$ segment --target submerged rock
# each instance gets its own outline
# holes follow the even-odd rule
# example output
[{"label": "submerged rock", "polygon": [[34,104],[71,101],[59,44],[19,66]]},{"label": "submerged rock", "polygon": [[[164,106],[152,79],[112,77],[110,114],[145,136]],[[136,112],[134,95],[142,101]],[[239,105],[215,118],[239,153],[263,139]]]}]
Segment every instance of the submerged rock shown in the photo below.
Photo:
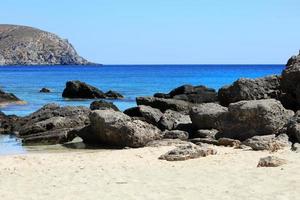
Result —
[{"label": "submerged rock", "polygon": [[25,26],[9,25],[0,25],[0,65],[83,65],[90,64],[88,61],[78,55],[76,51],[70,43],[66,40],[60,38],[54,34],[37,29]]},{"label": "submerged rock", "polygon": [[230,104],[228,108],[228,112],[224,113],[218,120],[218,129],[220,132],[219,137],[223,137],[228,138],[237,139],[242,141],[257,135],[266,135],[277,134],[294,114],[294,112],[289,110],[285,109],[280,102],[274,99],[266,99],[264,100],[260,100],[242,101],[235,103]]},{"label": "submerged rock", "polygon": [[258,163],[257,167],[278,167],[282,165],[287,164],[287,160],[283,159],[273,156],[266,156],[268,157],[260,158],[260,159]]}]

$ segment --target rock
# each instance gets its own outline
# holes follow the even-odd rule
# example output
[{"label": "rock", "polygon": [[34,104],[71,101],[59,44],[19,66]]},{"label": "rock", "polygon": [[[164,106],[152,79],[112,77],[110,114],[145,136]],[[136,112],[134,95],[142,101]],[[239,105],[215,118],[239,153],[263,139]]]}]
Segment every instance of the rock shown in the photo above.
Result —
[{"label": "rock", "polygon": [[204,143],[206,144],[219,145],[219,144],[218,140],[211,138],[194,138],[189,141],[197,145]]},{"label": "rock", "polygon": [[190,109],[194,104],[185,101],[173,99],[166,99],[154,97],[138,97],[136,100],[138,105],[144,105],[159,109],[160,111],[164,112],[167,110],[172,110],[184,113],[188,113]]},{"label": "rock", "polygon": [[98,110],[92,112],[89,116],[91,124],[78,132],[78,136],[82,138],[84,143],[91,144],[103,144],[111,146],[120,147],[141,147],[145,146],[148,142],[162,138],[161,137],[161,131],[157,128],[152,125],[142,121],[132,119],[124,113],[111,110]]},{"label": "rock", "polygon": [[63,92],[62,97],[69,98],[84,98],[88,99],[99,98],[106,98],[106,95],[100,90],[95,87],[92,86],[80,81],[69,81],[66,83],[66,87]]},{"label": "rock", "polygon": [[145,106],[141,105],[141,106],[130,108],[123,112],[129,116],[134,117],[139,117],[141,118],[148,123],[152,124],[156,126],[158,126],[158,123],[163,115],[163,114],[159,109],[153,108],[149,106]]},{"label": "rock", "polygon": [[167,130],[163,132],[163,138],[168,139],[174,139],[187,140],[189,137],[189,133],[184,131],[178,130],[170,130],[172,131]]},{"label": "rock", "polygon": [[6,115],[0,111],[0,134],[13,134],[17,128],[17,123],[20,118],[18,116],[14,115]]},{"label": "rock", "polygon": [[50,93],[51,91],[51,90],[47,88],[43,88],[38,92],[43,93]]},{"label": "rock", "polygon": [[285,127],[286,127],[286,132],[289,136],[293,142],[300,142],[300,111],[297,111],[295,115],[289,120]]},{"label": "rock", "polygon": [[276,134],[280,132],[283,127],[293,115],[293,111],[287,110],[283,107],[279,101],[272,99],[266,99],[264,100],[260,100],[242,101],[235,103],[230,104],[227,112],[220,116],[217,123],[219,132],[218,137],[223,137],[227,138],[236,139],[242,141],[257,135],[267,135]]},{"label": "rock", "polygon": [[109,90],[109,91],[105,93],[106,98],[115,99],[121,99],[125,97],[119,93],[115,91]]},{"label": "rock", "polygon": [[160,93],[156,93],[152,96],[159,98],[164,98],[167,99],[172,97],[168,94]]},{"label": "rock", "polygon": [[151,141],[145,145],[148,147],[154,147],[169,146],[180,145],[184,145],[189,144],[189,142],[178,139],[160,139],[162,140],[157,140]]},{"label": "rock", "polygon": [[118,107],[113,104],[113,103],[101,100],[96,100],[98,101],[93,101],[90,105],[90,109],[93,110],[101,110],[112,109],[116,111],[119,111]]},{"label": "rock", "polygon": [[227,108],[222,106],[218,104],[212,103],[204,103],[206,104],[201,104],[194,107],[190,110],[190,117],[194,126],[198,129],[213,129],[217,128],[217,124],[216,123],[221,115],[227,112],[228,110]]},{"label": "rock", "polygon": [[213,138],[213,140],[218,132],[218,130],[214,129],[206,130],[208,129],[202,129],[198,130],[194,133],[193,133],[192,137],[195,138]]},{"label": "rock", "polygon": [[64,143],[72,140],[76,136],[70,133],[75,129],[79,129],[89,124],[88,116],[90,112],[89,108],[79,106],[77,107],[73,107],[69,106],[65,107],[61,107],[55,104],[48,104],[43,107],[37,111],[26,117],[22,118],[18,123],[20,123],[20,127],[18,131],[18,135],[22,138],[22,142],[25,144],[53,144]]},{"label": "rock", "polygon": [[177,130],[175,129],[182,130],[189,130],[191,127],[191,120],[189,116],[190,115],[185,115],[175,111],[171,110],[167,110],[163,115],[158,123],[158,127],[162,130]]},{"label": "rock", "polygon": [[91,64],[86,60],[78,55],[76,51],[70,43],[66,40],[64,40],[53,34],[34,28],[24,26],[10,25],[0,25],[0,65],[82,65]]},{"label": "rock", "polygon": [[291,150],[297,153],[300,153],[300,143],[294,143],[292,146]]},{"label": "rock", "polygon": [[275,152],[279,150],[285,148],[283,147],[291,146],[290,142],[289,144],[289,139],[287,135],[285,134],[283,134],[276,137],[275,135],[256,136],[255,136],[244,141],[243,144],[250,147],[254,150],[267,150],[271,152]]},{"label": "rock", "polygon": [[274,156],[266,156],[268,157],[260,158],[260,159],[258,163],[257,167],[278,167],[282,165],[287,164],[287,161],[284,159],[279,158]]},{"label": "rock", "polygon": [[13,103],[21,101],[20,99],[13,94],[11,93],[7,93],[0,89],[0,104],[3,103]]},{"label": "rock", "polygon": [[216,150],[212,149],[213,148],[200,147],[191,143],[187,145],[183,145],[179,146],[163,155],[160,156],[159,159],[170,161],[182,161],[190,159],[193,159],[201,157],[205,157],[210,155],[214,155],[217,153]]},{"label": "rock", "polygon": [[239,140],[236,140],[228,138],[219,138],[218,141],[218,145],[223,146],[238,147],[242,144],[241,143]]},{"label": "rock", "polygon": [[232,103],[244,100],[250,100],[269,99],[271,98],[280,99],[281,92],[280,85],[280,77],[273,75],[274,76],[269,76],[261,78],[253,79],[243,78],[236,81],[231,85],[229,86],[222,87],[218,92],[218,98],[221,104],[222,105],[227,106],[231,103]]}]

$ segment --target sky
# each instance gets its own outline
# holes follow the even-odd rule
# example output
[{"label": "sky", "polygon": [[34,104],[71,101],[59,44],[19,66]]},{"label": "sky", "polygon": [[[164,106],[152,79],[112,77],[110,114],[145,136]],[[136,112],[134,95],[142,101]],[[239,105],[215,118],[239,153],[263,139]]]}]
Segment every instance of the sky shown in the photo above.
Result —
[{"label": "sky", "polygon": [[294,0],[84,0],[1,0],[0,24],[14,24],[31,26],[54,33],[69,40],[80,55],[91,61],[104,64],[284,64],[290,56],[297,54],[300,47],[300,12],[300,0]]}]

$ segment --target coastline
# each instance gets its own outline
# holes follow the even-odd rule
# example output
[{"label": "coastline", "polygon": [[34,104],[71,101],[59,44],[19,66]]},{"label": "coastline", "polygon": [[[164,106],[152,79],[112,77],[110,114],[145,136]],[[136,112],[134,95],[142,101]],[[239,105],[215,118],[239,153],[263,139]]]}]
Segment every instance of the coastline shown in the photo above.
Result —
[{"label": "coastline", "polygon": [[134,149],[112,150],[82,150],[74,152],[46,153],[31,153],[24,155],[17,155],[1,156],[0,163],[1,187],[0,195],[2,199],[93,199],[101,197],[101,199],[156,199],[160,198],[167,199],[251,199],[296,199],[300,194],[298,187],[300,183],[300,174],[296,172],[300,163],[297,154],[287,149],[271,154],[288,160],[288,164],[275,168],[256,168],[259,158],[270,155],[268,151],[248,151],[224,147],[215,147],[219,154],[212,156],[180,162],[170,162],[159,160],[158,156],[175,147],[149,147]]}]

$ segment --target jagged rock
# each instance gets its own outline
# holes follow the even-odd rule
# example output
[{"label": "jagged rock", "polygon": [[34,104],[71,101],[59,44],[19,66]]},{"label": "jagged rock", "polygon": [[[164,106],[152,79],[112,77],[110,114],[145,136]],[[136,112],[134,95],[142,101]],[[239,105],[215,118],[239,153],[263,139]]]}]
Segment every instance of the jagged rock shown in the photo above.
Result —
[{"label": "jagged rock", "polygon": [[51,90],[47,88],[43,88],[38,92],[43,93],[50,93],[51,91]]},{"label": "jagged rock", "polygon": [[131,117],[140,117],[142,120],[147,122],[156,126],[158,126],[158,123],[163,115],[163,114],[159,109],[153,108],[149,106],[147,106],[141,105],[141,106],[130,108],[124,111],[125,114]]},{"label": "jagged rock", "polygon": [[238,147],[242,144],[241,143],[239,140],[236,140],[228,138],[219,138],[218,141],[218,145],[223,146]]},{"label": "jagged rock", "polygon": [[121,99],[125,97],[119,93],[115,91],[109,90],[109,91],[105,93],[106,98],[117,99]]},{"label": "jagged rock", "polygon": [[187,140],[189,137],[189,133],[185,131],[177,130],[167,130],[162,133],[163,134],[163,138],[168,139],[176,139]]},{"label": "jagged rock", "polygon": [[288,134],[292,141],[296,142],[300,142],[300,111],[297,111],[295,115],[290,119],[286,125],[286,133]]},{"label": "jagged rock", "polygon": [[218,120],[218,128],[219,132],[218,137],[223,137],[227,138],[236,139],[242,141],[257,135],[265,135],[276,134],[280,132],[283,127],[293,115],[293,111],[287,110],[283,107],[279,101],[272,99],[267,99],[263,100],[242,101],[235,103],[230,104],[227,112],[223,114]]},{"label": "jagged rock", "polygon": [[257,167],[278,167],[282,165],[287,164],[287,161],[284,159],[279,158],[274,156],[266,156],[268,157],[260,158],[260,159],[258,163]]},{"label": "jagged rock", "polygon": [[20,99],[13,94],[11,93],[7,93],[0,89],[0,103],[13,103],[21,101]]},{"label": "jagged rock", "polygon": [[188,113],[190,109],[194,104],[185,101],[173,99],[166,99],[154,97],[138,97],[136,100],[138,105],[144,105],[159,109],[160,110],[163,112],[170,109],[171,110],[172,110],[184,113]]},{"label": "jagged rock", "polygon": [[62,94],[62,97],[69,98],[85,98],[89,99],[98,98],[105,98],[106,96],[103,92],[95,87],[92,86],[80,81],[68,81],[66,84],[66,86]]},{"label": "jagged rock", "polygon": [[102,100],[96,100],[98,101],[93,101],[90,105],[90,109],[93,110],[101,110],[112,109],[116,111],[119,111],[118,107],[113,104],[113,103]]},{"label": "jagged rock", "polygon": [[201,129],[199,130],[198,130],[194,133],[193,133],[192,137],[197,138],[213,138],[213,140],[218,132],[218,130],[214,129],[208,129],[210,130],[205,129]]},{"label": "jagged rock", "polygon": [[283,147],[291,146],[290,142],[289,144],[289,139],[287,135],[286,134],[282,134],[276,137],[275,135],[256,136],[255,136],[244,141],[243,144],[250,147],[254,150],[267,150],[271,152],[275,152],[279,150],[285,148]]},{"label": "jagged rock", "polygon": [[54,34],[30,27],[13,25],[0,25],[0,65],[83,65],[90,64],[89,62],[78,55],[76,51],[70,43],[66,40],[60,38]]},{"label": "jagged rock", "polygon": [[39,144],[52,144],[63,143],[71,140],[76,136],[73,134],[69,134],[72,130],[81,128],[89,124],[88,116],[90,112],[89,108],[79,106],[77,107],[73,107],[69,106],[65,107],[61,107],[55,104],[49,104],[42,107],[42,108],[28,116],[23,118],[18,122],[20,127],[18,131],[18,135],[22,138],[22,142],[25,144],[30,144],[34,143]]},{"label": "jagged rock", "polygon": [[98,110],[92,112],[89,116],[91,124],[79,131],[78,131],[77,135],[82,138],[84,143],[91,144],[103,144],[111,146],[120,147],[141,147],[145,146],[148,142],[162,138],[161,137],[161,131],[154,126],[145,122],[138,120],[134,120],[125,114],[124,113],[111,110]]},{"label": "jagged rock", "polygon": [[15,132],[18,120],[21,119],[18,116],[14,115],[6,115],[0,111],[0,134],[13,134]]},{"label": "jagged rock", "polygon": [[187,145],[183,145],[179,146],[163,155],[160,156],[159,159],[170,161],[182,161],[190,159],[193,159],[201,157],[205,157],[210,155],[214,155],[218,152],[217,151],[211,148],[203,147],[198,146],[191,143]]},{"label": "jagged rock", "polygon": [[218,104],[212,103],[204,103],[206,104],[201,104],[194,107],[190,110],[190,117],[194,126],[199,129],[213,129],[217,128],[217,124],[216,123],[219,117],[224,113],[228,111],[228,109]]},{"label": "jagged rock", "polygon": [[272,75],[274,76],[269,76],[261,78],[253,79],[245,78],[239,79],[229,86],[225,86],[221,88],[218,92],[218,98],[221,104],[222,105],[227,106],[231,103],[232,103],[244,100],[250,100],[269,99],[271,98],[280,99],[281,92],[280,89],[280,77],[278,76]]},{"label": "jagged rock", "polygon": [[177,130],[175,129],[182,130],[189,130],[191,127],[191,123],[192,123],[190,118],[189,115],[185,115],[175,111],[171,110],[167,110],[163,115],[158,123],[158,127],[162,130]]}]

